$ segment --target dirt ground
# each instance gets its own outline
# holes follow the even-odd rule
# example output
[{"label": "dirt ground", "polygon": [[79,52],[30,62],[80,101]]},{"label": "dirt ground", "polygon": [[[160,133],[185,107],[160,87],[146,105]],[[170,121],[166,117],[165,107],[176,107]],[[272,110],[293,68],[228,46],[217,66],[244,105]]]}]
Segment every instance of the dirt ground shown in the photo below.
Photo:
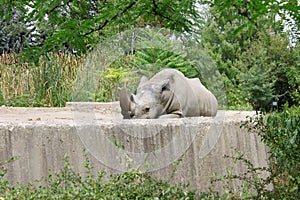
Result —
[{"label": "dirt ground", "polygon": [[[32,108],[16,107],[12,107],[0,106],[0,122],[28,122],[32,121],[55,122],[69,122],[74,120],[75,111],[77,106],[81,106],[81,109],[85,107],[85,111],[90,112],[95,112],[96,119],[103,120],[118,120],[122,119],[118,102],[114,102],[110,103],[83,103],[77,104],[71,103],[67,103],[66,107],[60,108]],[[238,121],[246,119],[247,116],[251,116],[255,115],[255,111],[219,111],[217,117],[222,115],[221,119],[225,119],[231,121]]]},{"label": "dirt ground", "polygon": [[[56,108],[34,107],[35,108],[29,107],[12,107],[0,106],[0,122],[23,122],[36,121],[53,122],[74,121],[75,109],[78,104],[71,103],[67,103],[66,107],[60,108]],[[105,120],[112,119],[112,107],[119,106],[114,102],[112,103],[80,103],[80,107],[84,108],[85,106],[85,111],[94,112],[96,116],[96,119],[100,119]]]}]

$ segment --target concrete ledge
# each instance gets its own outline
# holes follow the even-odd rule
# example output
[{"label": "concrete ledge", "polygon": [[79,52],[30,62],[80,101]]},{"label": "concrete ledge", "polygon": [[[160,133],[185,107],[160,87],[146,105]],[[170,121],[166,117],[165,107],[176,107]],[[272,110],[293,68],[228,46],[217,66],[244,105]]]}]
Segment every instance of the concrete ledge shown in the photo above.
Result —
[{"label": "concrete ledge", "polygon": [[109,173],[119,173],[131,167],[138,167],[142,170],[150,171],[153,175],[168,179],[176,165],[174,182],[191,182],[193,187],[205,192],[210,184],[210,179],[213,173],[225,174],[228,167],[234,172],[244,172],[246,167],[239,163],[233,166],[230,160],[222,158],[226,155],[235,155],[235,149],[241,151],[256,166],[267,166],[267,150],[259,137],[240,128],[241,121],[245,120],[247,116],[255,115],[255,112],[228,111],[219,111],[216,118],[206,118],[202,117],[159,120],[123,120],[119,113],[118,102],[101,104],[70,103],[64,108],[20,108],[0,107],[0,162],[12,157],[18,157],[18,159],[8,165],[9,170],[6,178],[13,183],[17,182],[26,183],[48,175],[48,169],[52,169],[52,172],[57,172],[63,167],[65,154],[69,155],[71,163],[77,171],[83,172],[85,159],[83,149],[87,149],[87,155],[94,167],[95,173],[103,168]]}]

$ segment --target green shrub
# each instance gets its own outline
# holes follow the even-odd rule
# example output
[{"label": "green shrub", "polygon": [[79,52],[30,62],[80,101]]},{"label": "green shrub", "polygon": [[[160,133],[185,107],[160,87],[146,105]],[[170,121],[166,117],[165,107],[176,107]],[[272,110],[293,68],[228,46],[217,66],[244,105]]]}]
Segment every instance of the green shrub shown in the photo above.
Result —
[{"label": "green shrub", "polygon": [[[300,167],[300,158],[299,154],[300,148],[300,139],[299,135],[300,131],[300,108],[295,106],[291,107],[284,106],[283,111],[279,111],[273,112],[267,115],[259,114],[255,118],[250,117],[248,121],[241,126],[247,127],[249,131],[259,135],[264,143],[269,147],[269,159],[270,163],[269,167],[256,167],[239,152],[234,156],[224,156],[227,158],[232,159],[235,163],[240,162],[246,167],[246,171],[240,174],[233,174],[230,169],[227,170],[227,174],[223,176],[212,179],[212,185],[218,183],[222,185],[223,189],[223,193],[220,193],[212,189],[208,195],[212,199],[296,199],[300,199],[300,175],[299,171]],[[260,174],[266,174],[263,176]]]},{"label": "green shrub", "polygon": [[298,64],[299,65],[290,67],[290,68],[287,72],[287,76],[288,82],[290,86],[291,94],[290,92],[291,98],[294,104],[300,106],[300,64],[298,61]]},{"label": "green shrub", "polygon": [[105,102],[116,101],[119,99],[119,94],[122,87],[125,82],[127,86],[128,87],[132,89],[131,87],[137,85],[137,83],[138,77],[136,77],[134,72],[134,68],[128,66],[128,59],[129,58],[125,57],[118,60],[114,61],[111,65],[101,72],[101,76],[99,81],[97,90],[95,96],[95,101],[101,102]]},{"label": "green shrub", "polygon": [[76,173],[66,157],[64,168],[59,173],[51,174],[40,181],[47,183],[36,188],[31,184],[25,185],[19,184],[15,186],[10,185],[4,178],[7,170],[2,167],[4,163],[0,163],[1,168],[0,171],[0,197],[7,199],[109,199],[113,200],[120,199],[196,199],[196,193],[187,189],[187,185],[171,185],[170,183],[152,177],[147,173],[142,173],[141,171],[133,169],[127,172],[106,177],[105,172],[101,170],[96,177],[91,172],[93,168],[88,160],[85,162],[86,173],[82,174]]},{"label": "green shrub", "polygon": [[2,94],[2,91],[0,91],[0,106],[3,105],[5,105],[5,101]]},{"label": "green shrub", "polygon": [[266,116],[261,114],[249,120],[246,124],[250,131],[254,131],[261,137],[263,142],[269,147],[269,159],[271,163],[271,172],[274,179],[274,192],[279,199],[300,199],[300,154],[299,156],[300,149],[300,108],[296,106],[289,107],[285,106],[283,110],[273,112]]},{"label": "green shrub", "polygon": [[195,68],[189,61],[185,60],[185,55],[177,54],[169,46],[169,49],[165,49],[147,48],[139,50],[136,51],[134,56],[132,56],[133,60],[132,64],[143,74],[148,76],[152,76],[156,73],[160,71],[165,68],[171,68],[179,70],[189,78],[193,78],[198,77],[200,76],[196,69]]},{"label": "green shrub", "polygon": [[276,99],[277,97],[274,93],[274,87],[275,81],[272,81],[273,77],[268,76],[268,75],[272,69],[270,68],[264,68],[263,66],[259,65],[255,65],[245,73],[241,74],[241,78],[240,76],[242,90],[244,94],[249,101],[252,105],[255,110],[260,110],[269,111],[271,108],[272,104],[272,100]]},{"label": "green shrub", "polygon": [[211,180],[212,186],[218,183],[222,185],[223,191],[222,193],[215,191],[211,188],[211,196],[217,199],[272,199],[273,195],[270,187],[273,182],[273,178],[270,172],[270,169],[266,167],[255,167],[251,162],[251,161],[246,159],[243,154],[237,151],[235,156],[231,156],[225,155],[224,157],[233,161],[233,164],[239,163],[243,164],[246,168],[245,172],[238,174],[232,173],[230,169],[227,169],[227,174],[220,177],[215,173],[215,178]]},{"label": "green shrub", "polygon": [[270,149],[270,157],[272,161],[276,167],[276,173],[281,174],[287,176],[287,181],[291,191],[295,191],[298,190],[300,198],[299,188],[300,184],[300,154],[299,156],[300,148],[300,108],[295,106],[287,109],[287,107],[281,112],[275,112],[270,114],[267,118],[266,125],[263,131],[262,137],[264,142]]}]

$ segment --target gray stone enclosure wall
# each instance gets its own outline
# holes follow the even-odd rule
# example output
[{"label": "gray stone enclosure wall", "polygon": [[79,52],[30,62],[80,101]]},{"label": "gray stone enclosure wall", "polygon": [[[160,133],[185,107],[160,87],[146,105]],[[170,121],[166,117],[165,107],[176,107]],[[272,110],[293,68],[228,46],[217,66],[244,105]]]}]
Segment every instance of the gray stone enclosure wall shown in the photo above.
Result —
[{"label": "gray stone enclosure wall", "polygon": [[[177,119],[123,120],[119,113],[118,103],[100,103],[96,104],[74,103],[67,104],[67,108],[18,108],[0,107],[0,161],[4,161],[12,157],[18,158],[11,163],[7,164],[8,170],[6,177],[12,183],[28,183],[47,175],[51,169],[51,173],[60,171],[64,164],[64,156],[69,155],[70,164],[78,171],[84,173],[85,153],[94,167],[95,172],[104,169],[110,174],[123,172],[132,167],[139,168],[144,171],[148,171],[155,176],[168,179],[174,171],[173,182],[182,183],[190,182],[192,188],[207,191],[213,173],[226,174],[226,170],[230,168],[233,173],[241,173],[245,171],[245,165],[238,162],[234,164],[232,160],[224,158],[224,155],[235,155],[237,150],[244,154],[254,165],[263,167],[268,165],[267,158],[267,149],[257,136],[240,127],[241,123],[246,120],[246,116],[253,116],[255,112],[227,111],[219,111],[215,118],[198,117]],[[86,148],[86,153],[82,150]]]}]

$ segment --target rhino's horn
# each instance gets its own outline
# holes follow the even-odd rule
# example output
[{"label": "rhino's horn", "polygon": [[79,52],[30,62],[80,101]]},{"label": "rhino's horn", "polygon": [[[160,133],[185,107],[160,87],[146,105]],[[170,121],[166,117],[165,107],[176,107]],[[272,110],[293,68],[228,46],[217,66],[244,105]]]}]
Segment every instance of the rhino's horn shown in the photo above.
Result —
[{"label": "rhino's horn", "polygon": [[124,85],[121,91],[120,96],[120,100],[121,114],[122,114],[124,119],[128,119],[132,118],[130,116],[130,104],[129,95],[128,97],[126,86]]}]

